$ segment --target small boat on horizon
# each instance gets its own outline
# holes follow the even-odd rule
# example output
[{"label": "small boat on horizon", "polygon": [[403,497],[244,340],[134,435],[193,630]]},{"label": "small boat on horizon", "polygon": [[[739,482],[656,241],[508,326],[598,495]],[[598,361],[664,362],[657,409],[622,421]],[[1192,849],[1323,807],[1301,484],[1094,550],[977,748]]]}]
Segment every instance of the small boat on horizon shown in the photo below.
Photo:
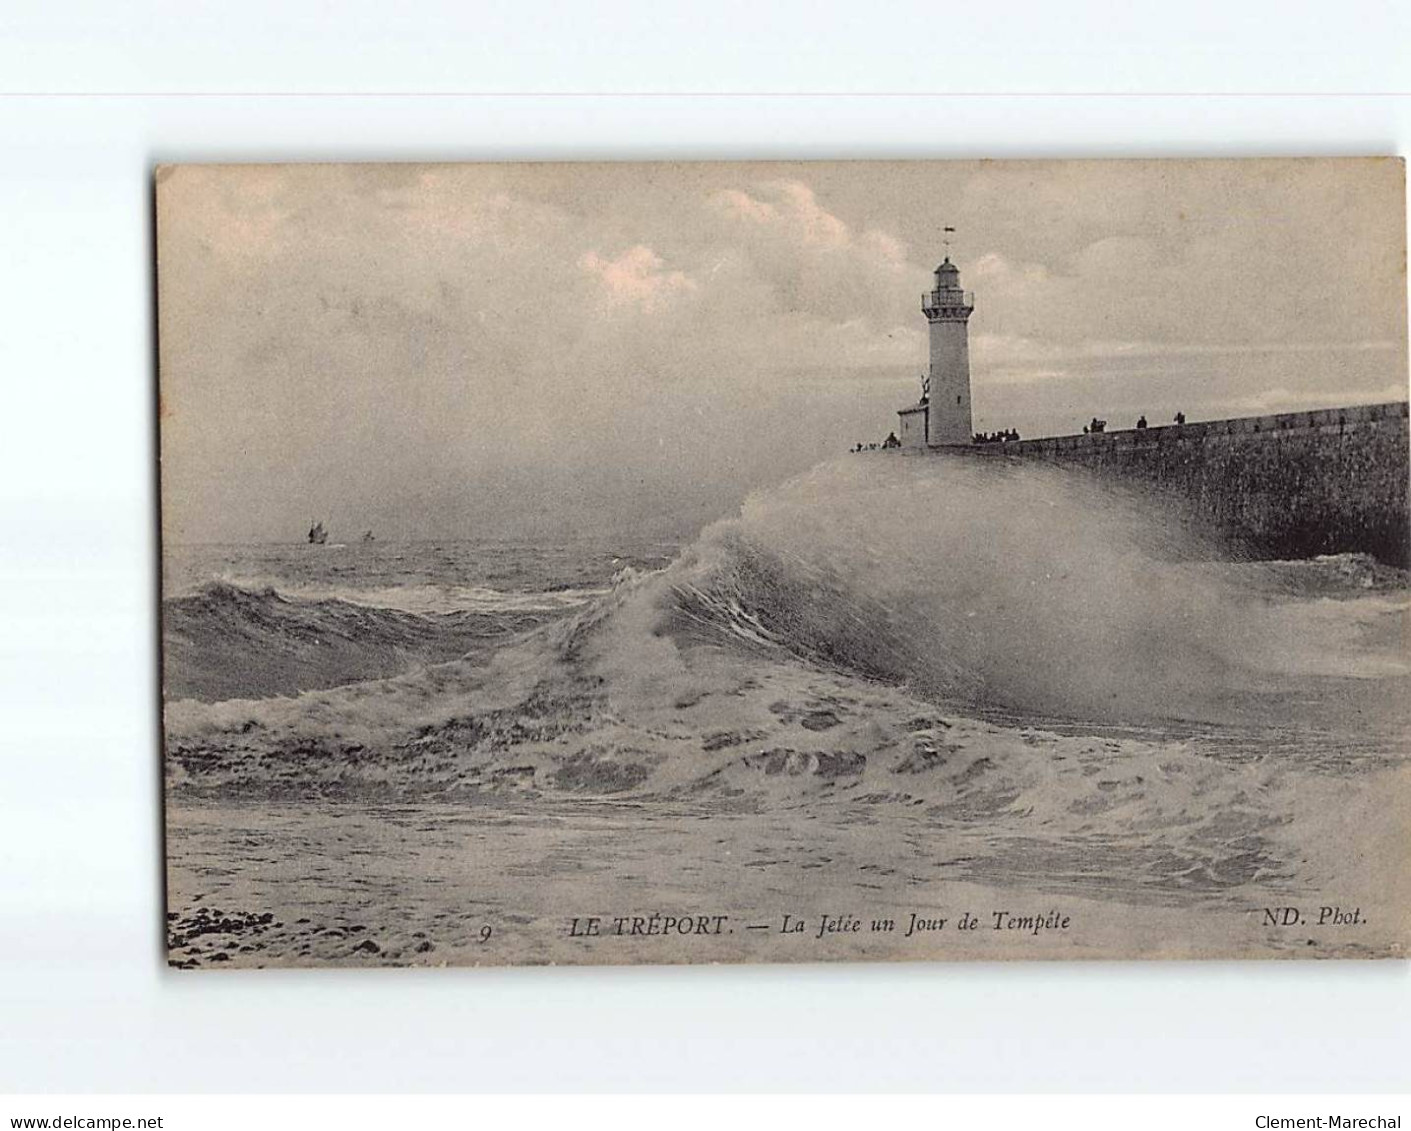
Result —
[{"label": "small boat on horizon", "polygon": [[311,526],[307,536],[307,540],[309,544],[322,545],[327,542],[328,535],[321,521],[315,521]]}]

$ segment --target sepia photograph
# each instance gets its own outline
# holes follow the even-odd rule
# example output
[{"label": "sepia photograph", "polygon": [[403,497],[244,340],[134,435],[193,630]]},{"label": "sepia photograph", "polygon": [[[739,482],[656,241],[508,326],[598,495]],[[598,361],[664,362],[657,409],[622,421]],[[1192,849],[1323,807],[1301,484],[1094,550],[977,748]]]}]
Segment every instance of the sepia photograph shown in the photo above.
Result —
[{"label": "sepia photograph", "polygon": [[155,173],[166,955],[175,968],[592,965],[1065,959],[1405,958],[1411,938],[1411,653],[1405,162],[1398,158],[1143,160],[161,165]]}]

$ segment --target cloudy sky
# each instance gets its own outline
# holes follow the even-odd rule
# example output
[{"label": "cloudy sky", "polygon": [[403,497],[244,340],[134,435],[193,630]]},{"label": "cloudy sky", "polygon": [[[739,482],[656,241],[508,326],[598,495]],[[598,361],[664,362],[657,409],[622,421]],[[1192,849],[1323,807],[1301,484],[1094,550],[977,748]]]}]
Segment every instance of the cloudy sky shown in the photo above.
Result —
[{"label": "cloudy sky", "polygon": [[976,429],[1018,428],[1024,436],[1074,432],[1094,414],[1126,427],[1141,413],[1160,423],[1181,409],[1191,420],[1406,397],[1403,168],[1396,161],[602,165],[186,166],[158,175],[158,237],[164,524],[173,541],[294,540],[317,515],[340,537],[372,527],[388,538],[485,536],[540,539],[630,532],[687,536],[747,494],[895,426],[894,409],[915,398],[927,354],[919,297],[943,253],[941,227],[957,227],[952,253],[977,301],[970,327]]}]

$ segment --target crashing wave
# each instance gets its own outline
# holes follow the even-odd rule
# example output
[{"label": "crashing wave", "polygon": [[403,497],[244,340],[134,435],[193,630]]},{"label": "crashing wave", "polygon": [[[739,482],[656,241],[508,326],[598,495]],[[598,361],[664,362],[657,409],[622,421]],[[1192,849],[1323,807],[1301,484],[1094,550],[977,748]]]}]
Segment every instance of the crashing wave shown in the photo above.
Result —
[{"label": "crashing wave", "polygon": [[[1082,719],[1133,720],[1227,718],[1232,700],[1304,675],[1354,678],[1407,673],[1405,650],[1392,641],[1370,660],[1361,624],[1405,613],[1405,579],[1365,562],[1334,560],[1292,564],[1232,563],[1160,502],[1057,469],[937,458],[826,464],[776,490],[750,498],[740,517],[716,524],[664,574],[655,598],[660,615],[655,629],[693,638],[733,636],[910,688],[948,702]],[[1331,613],[1319,611],[1313,599],[1330,595],[1366,598]]]},{"label": "crashing wave", "polygon": [[[169,613],[169,629],[216,678],[236,657],[266,672],[275,653],[303,673],[334,635],[364,654],[379,639],[395,675],[278,700],[168,706],[168,750],[183,787],[330,792],[627,791],[742,799],[821,792],[858,798],[905,795],[952,812],[1037,807],[1051,784],[1032,790],[1017,783],[1060,773],[1073,803],[1104,814],[1124,793],[1092,768],[1131,763],[1134,798],[1159,766],[1183,766],[1193,782],[1234,781],[1206,758],[1234,765],[1268,757],[1381,758],[1384,733],[1405,734],[1405,588],[1325,597],[1328,585],[1291,595],[1254,564],[1226,562],[1157,506],[1065,472],[936,459],[827,465],[748,502],[738,518],[716,524],[665,570],[620,572],[610,591],[517,637],[498,624],[478,658],[438,664],[427,649],[407,668],[422,633],[447,631],[427,617],[335,602],[288,602],[277,593],[209,589],[185,612],[207,637]],[[466,634],[486,640],[485,622],[460,613]],[[1340,731],[1336,742],[1308,741],[1309,728]]]}]

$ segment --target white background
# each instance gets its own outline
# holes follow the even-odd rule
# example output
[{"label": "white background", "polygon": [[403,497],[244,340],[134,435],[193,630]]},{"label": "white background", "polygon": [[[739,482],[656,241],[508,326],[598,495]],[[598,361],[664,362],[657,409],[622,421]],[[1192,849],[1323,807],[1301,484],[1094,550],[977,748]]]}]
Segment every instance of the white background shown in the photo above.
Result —
[{"label": "white background", "polygon": [[0,1007],[0,1091],[237,1091],[699,1088],[1250,1091],[1406,1090],[1411,1083],[1411,980],[1406,963],[932,965],[586,970],[169,973],[162,967],[157,729],[150,169],[159,160],[1406,154],[1411,140],[1411,26],[1405,5],[1388,4],[705,4],[319,4],[248,0],[240,4],[7,3],[0,16],[0,201]]}]

